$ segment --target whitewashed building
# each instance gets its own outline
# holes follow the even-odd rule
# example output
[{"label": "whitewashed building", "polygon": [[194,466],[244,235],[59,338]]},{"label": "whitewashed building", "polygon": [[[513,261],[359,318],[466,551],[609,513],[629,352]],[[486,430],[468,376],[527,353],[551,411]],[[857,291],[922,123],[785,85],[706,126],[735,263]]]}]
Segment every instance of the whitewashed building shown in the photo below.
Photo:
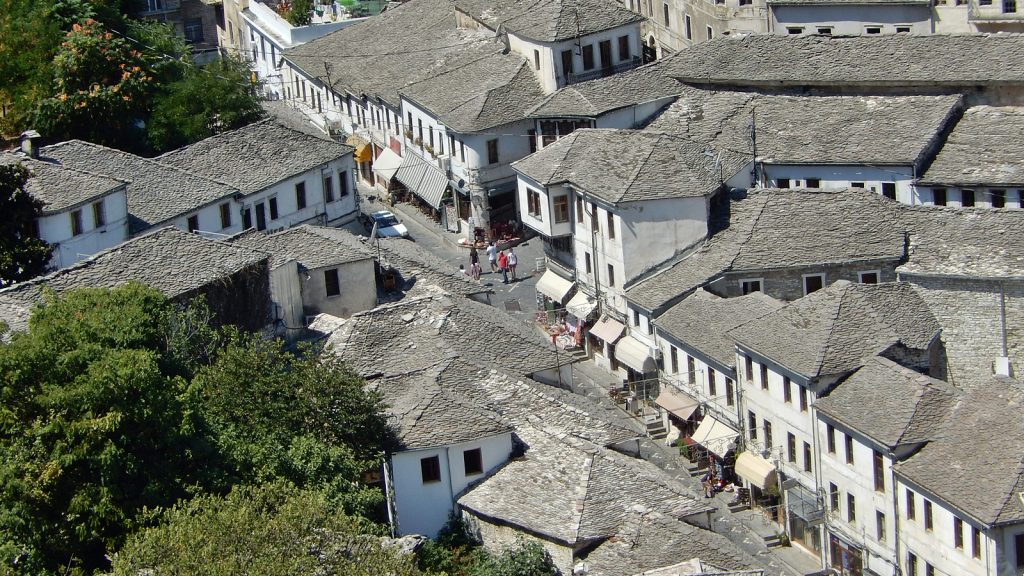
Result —
[{"label": "whitewashed building", "polygon": [[868,0],[857,1],[817,0],[767,0],[769,15],[768,27],[774,34],[800,35],[804,34],[837,35],[930,34],[935,31],[931,0],[898,0],[881,3]]}]

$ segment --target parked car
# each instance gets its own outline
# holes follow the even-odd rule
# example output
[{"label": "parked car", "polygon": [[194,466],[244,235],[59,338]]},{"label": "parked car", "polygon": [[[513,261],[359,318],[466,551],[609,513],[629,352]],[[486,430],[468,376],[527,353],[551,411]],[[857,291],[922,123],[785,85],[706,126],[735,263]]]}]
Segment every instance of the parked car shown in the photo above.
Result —
[{"label": "parked car", "polygon": [[408,230],[394,214],[388,211],[383,210],[372,213],[366,221],[368,232],[372,230],[373,225],[376,224],[378,237],[394,237],[409,238]]}]

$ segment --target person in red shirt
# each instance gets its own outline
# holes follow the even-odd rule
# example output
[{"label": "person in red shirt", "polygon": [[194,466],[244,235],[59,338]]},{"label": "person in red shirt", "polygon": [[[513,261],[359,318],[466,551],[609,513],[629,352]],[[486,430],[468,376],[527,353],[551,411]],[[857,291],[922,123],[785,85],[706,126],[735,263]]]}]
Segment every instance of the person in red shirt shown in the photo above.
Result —
[{"label": "person in red shirt", "polygon": [[505,251],[501,251],[498,256],[498,266],[503,276],[503,283],[508,285],[508,259]]}]

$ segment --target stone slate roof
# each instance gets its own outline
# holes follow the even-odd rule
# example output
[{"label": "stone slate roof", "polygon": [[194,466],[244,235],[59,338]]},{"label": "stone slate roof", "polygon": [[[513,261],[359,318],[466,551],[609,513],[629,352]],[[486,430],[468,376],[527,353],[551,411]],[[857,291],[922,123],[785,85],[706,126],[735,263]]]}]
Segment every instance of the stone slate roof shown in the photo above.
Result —
[{"label": "stone slate roof", "polygon": [[433,295],[407,299],[353,315],[328,337],[328,343],[351,368],[364,377],[405,373],[425,368],[446,357],[463,357],[486,366],[496,367],[524,376],[556,366],[556,362],[567,363],[567,357],[556,361],[555,348],[533,328],[488,305],[438,291]]},{"label": "stone slate roof", "polygon": [[698,290],[654,320],[660,334],[665,334],[705,354],[723,366],[735,368],[736,357],[733,339],[727,336],[728,331],[746,322],[763,316],[782,307],[784,303],[760,292],[756,292],[739,297],[725,299],[703,290]]},{"label": "stone slate roof", "polygon": [[[332,85],[338,91],[379,99],[397,108],[400,104],[399,90],[409,85],[451,71],[502,49],[504,44],[494,37],[493,32],[458,28],[456,24],[455,7],[451,0],[416,0],[386,11],[381,14],[286,51],[284,57],[308,74]],[[330,71],[328,83],[325,61]],[[372,71],[367,68],[367,62],[372,62]],[[451,94],[453,99],[458,97],[458,92]]]},{"label": "stone slate roof", "polygon": [[834,6],[832,5],[846,6],[850,5],[857,6],[898,6],[909,5],[930,6],[930,0],[767,0],[767,5],[788,6],[786,5],[801,6]]},{"label": "stone slate roof", "polygon": [[919,206],[902,208],[901,216],[910,232],[910,260],[896,270],[902,275],[930,275],[993,278],[1024,278],[1024,245],[1019,236],[1024,227],[1024,211],[975,208],[962,209],[942,207]]},{"label": "stone slate roof", "polygon": [[[975,520],[987,526],[1024,522],[1024,503],[1019,495],[1024,491],[1024,419],[1020,416],[1024,408],[1024,388],[1020,383],[1004,377],[987,376],[972,383],[961,397],[942,427],[935,431],[934,438],[921,450],[906,461],[896,464],[897,473],[942,499]],[[965,482],[969,482],[979,489],[964,489]]]},{"label": "stone slate roof", "polygon": [[42,300],[44,288],[49,288],[59,294],[77,288],[113,288],[133,281],[151,286],[170,298],[186,295],[211,283],[266,260],[266,255],[233,244],[205,239],[198,235],[185,232],[172,227],[165,227],[137,237],[56,272],[0,290],[0,299],[19,303],[26,308]]},{"label": "stone slate roof", "polygon": [[921,183],[929,185],[983,186],[1021,186],[1024,181],[1024,107],[1002,107],[978,106],[967,110],[947,138],[942,148],[921,179]]},{"label": "stone slate roof", "polygon": [[[648,125],[647,130],[682,135],[706,144],[724,155],[741,155],[744,165],[753,159],[750,131],[751,119],[755,120],[758,156],[767,164],[867,164],[920,165],[941,140],[942,131],[962,105],[961,96],[802,96],[772,95],[750,92],[706,90],[687,87],[681,91],[680,98]],[[678,61],[687,50],[678,53],[669,63]]]},{"label": "stone slate roof", "polygon": [[555,436],[568,435],[607,447],[643,436],[645,432],[634,419],[627,417],[611,403],[602,403],[581,395],[469,361],[463,358],[451,360],[436,380],[446,389],[518,430],[530,427],[545,431]]},{"label": "stone slate roof", "polygon": [[330,136],[315,125],[306,114],[299,110],[293,102],[285,99],[260,101],[260,104],[267,115],[275,122],[296,131],[327,140],[331,140]]},{"label": "stone slate roof", "polygon": [[826,397],[816,400],[815,405],[821,413],[865,435],[886,448],[893,450],[900,446],[920,444],[929,441],[946,420],[960,393],[956,388],[947,383],[917,372],[884,358],[874,357],[865,362],[863,366],[846,379]]},{"label": "stone slate roof", "polygon": [[454,0],[457,8],[494,30],[500,26],[512,34],[540,42],[556,42],[605,31],[642,21],[643,17],[610,0]]},{"label": "stone slate roof", "polygon": [[719,189],[721,184],[713,156],[704,155],[707,146],[684,137],[633,130],[580,129],[529,156],[512,164],[516,171],[546,186],[568,182],[612,204],[670,198],[707,196]]},{"label": "stone slate roof", "polygon": [[471,488],[458,499],[459,505],[477,515],[572,546],[606,538],[615,534],[631,513],[631,508],[641,506],[679,519],[710,511],[711,507],[701,502],[685,487],[653,465],[571,437],[557,438],[537,430],[520,430],[517,435],[530,447],[524,457],[512,460],[488,478]]},{"label": "stone slate roof", "polygon": [[900,205],[871,192],[859,189],[833,190],[766,189],[750,191],[745,198],[731,201],[729,226],[711,237],[698,249],[634,284],[626,290],[626,298],[647,310],[658,310],[666,304],[727,272],[758,271],[829,264],[840,264],[864,261],[901,260],[906,253],[904,232],[906,226],[899,218]]},{"label": "stone slate roof", "polygon": [[26,191],[33,197],[44,203],[42,214],[55,214],[99,199],[124,187],[126,181],[92,172],[70,168],[49,162],[31,159],[18,155],[0,152],[0,165],[22,164],[31,174],[26,184]]},{"label": "stone slate roof", "polygon": [[131,232],[135,233],[160,224],[219,200],[225,200],[240,192],[237,188],[210,178],[202,177],[187,170],[118,150],[79,140],[71,140],[42,148],[41,157],[67,167],[98,172],[111,175],[129,181],[126,190]]},{"label": "stone slate roof", "polygon": [[271,234],[266,234],[251,230],[235,236],[230,241],[256,251],[270,254],[270,268],[275,268],[289,261],[297,261],[308,269],[319,269],[373,258],[372,252],[353,235],[325,234],[320,230],[334,230],[308,225],[304,225]]},{"label": "stone slate roof", "polygon": [[741,325],[728,333],[738,344],[772,360],[792,371],[809,378],[852,372],[864,364],[866,359],[899,344],[911,349],[924,350],[938,335],[941,328],[926,304],[909,283],[886,283],[874,285],[855,284],[840,280],[760,318]]},{"label": "stone slate roof", "polygon": [[549,95],[529,111],[529,116],[535,118],[596,117],[617,109],[675,96],[683,89],[681,83],[665,74],[665,58],[641,67],[606,77],[566,86]]},{"label": "stone slate roof", "polygon": [[383,395],[389,417],[396,429],[402,448],[412,450],[442,446],[475,440],[509,432],[512,428],[469,402],[464,402],[459,396],[448,391],[440,383],[438,375],[443,371],[446,361],[411,373],[385,377],[374,380],[371,384]]},{"label": "stone slate roof", "polygon": [[934,86],[973,87],[980,85],[1017,84],[1024,82],[1024,36],[1013,34],[920,35],[914,34],[892,34],[888,35],[750,35],[742,37],[724,36],[692,46],[671,60],[672,75],[686,82],[697,84],[725,84],[743,86]]},{"label": "stone slate roof", "polygon": [[246,194],[258,192],[283,180],[321,166],[352,152],[352,147],[291,129],[270,120],[263,120],[238,129],[216,135],[158,157],[158,161],[175,166],[207,178],[217,179],[236,187]]},{"label": "stone slate roof", "polygon": [[435,115],[442,124],[456,132],[467,133],[480,131],[524,119],[527,113],[544,95],[540,84],[526,59],[514,53],[504,53],[504,46],[496,45],[478,58],[411,84],[400,89],[401,95],[424,107]]},{"label": "stone slate roof", "polygon": [[764,570],[763,563],[740,549],[725,537],[715,532],[687,524],[658,512],[638,512],[629,515],[616,534],[590,551],[584,560],[588,569],[587,576],[622,576],[646,574],[650,571],[674,565],[686,560],[699,559],[708,573],[715,572],[754,570]]}]

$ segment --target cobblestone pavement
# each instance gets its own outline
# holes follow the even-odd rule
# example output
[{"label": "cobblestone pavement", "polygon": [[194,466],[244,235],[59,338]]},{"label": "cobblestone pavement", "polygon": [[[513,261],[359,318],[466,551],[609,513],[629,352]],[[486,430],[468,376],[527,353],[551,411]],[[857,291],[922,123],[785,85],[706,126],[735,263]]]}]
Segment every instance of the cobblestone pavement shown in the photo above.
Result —
[{"label": "cobblestone pavement", "polygon": [[[766,548],[763,537],[781,530],[758,514],[749,512],[734,514],[726,507],[733,494],[722,493],[715,496],[716,511],[713,515],[713,529],[727,538],[744,551],[762,560],[768,567],[766,574],[796,576],[812,573],[819,569],[819,561],[792,547]],[[538,307],[535,286],[543,270],[543,243],[536,237],[515,247],[519,260],[519,280],[503,285],[500,273],[488,273],[485,256],[481,254],[485,272],[481,279],[494,291],[490,303],[527,322],[532,322]],[[469,265],[468,250],[458,244],[461,235],[447,232],[412,205],[404,204],[388,207],[373,199],[377,192],[360,184],[361,210],[365,213],[387,209],[398,215],[409,230],[412,240],[455,267]],[[573,391],[600,401],[611,420],[632,418],[609,399],[608,386],[616,381],[616,377],[587,361],[573,364]],[[640,441],[641,456],[692,488],[694,494],[702,494],[699,479],[691,478],[676,449],[650,439]],[[357,223],[352,231],[367,233]]]}]

